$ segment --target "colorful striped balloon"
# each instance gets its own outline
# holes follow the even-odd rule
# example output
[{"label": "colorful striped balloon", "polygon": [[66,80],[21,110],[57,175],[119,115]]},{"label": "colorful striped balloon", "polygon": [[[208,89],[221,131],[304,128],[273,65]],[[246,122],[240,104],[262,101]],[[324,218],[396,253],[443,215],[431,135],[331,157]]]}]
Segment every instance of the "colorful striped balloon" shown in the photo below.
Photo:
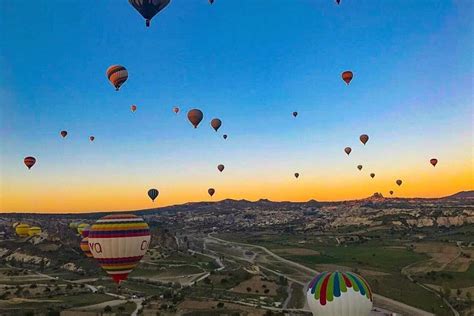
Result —
[{"label": "colorful striped balloon", "polygon": [[311,281],[308,288],[307,297],[308,304],[313,315],[324,316],[368,316],[372,308],[372,292],[367,282],[360,276],[351,272],[322,272]]},{"label": "colorful striped balloon", "polygon": [[147,223],[141,218],[131,214],[119,214],[115,215],[108,215],[98,220],[90,229],[88,238],[90,250],[93,256],[107,273],[111,276],[116,283],[126,279],[129,273],[134,269],[146,252],[148,248],[150,240],[150,231]]},{"label": "colorful striped balloon", "polygon": [[90,250],[88,241],[88,237],[84,237],[81,241],[80,243],[80,247],[81,249],[88,258],[92,258],[93,256]]},{"label": "colorful striped balloon", "polygon": [[127,69],[123,66],[119,65],[112,65],[107,69],[106,74],[107,77],[113,86],[115,87],[116,91],[118,91],[123,83],[128,79],[128,73]]}]

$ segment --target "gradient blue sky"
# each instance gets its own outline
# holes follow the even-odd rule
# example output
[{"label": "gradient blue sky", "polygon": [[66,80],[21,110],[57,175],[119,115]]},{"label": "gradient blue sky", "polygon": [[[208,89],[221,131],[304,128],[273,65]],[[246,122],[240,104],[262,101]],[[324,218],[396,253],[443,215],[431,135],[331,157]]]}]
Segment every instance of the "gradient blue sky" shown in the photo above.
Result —
[{"label": "gradient blue sky", "polygon": [[[204,0],[175,0],[152,20],[151,27],[147,29],[141,16],[125,1],[0,1],[1,196],[0,211],[71,211],[128,209],[150,207],[145,191],[150,187],[158,187],[162,205],[207,199],[207,188],[213,186],[217,191],[216,198],[270,198],[275,200],[342,199],[363,197],[376,191],[389,191],[397,178],[403,178],[406,185],[400,196],[437,196],[473,187],[472,145],[473,1],[342,1],[339,7],[330,0],[218,0],[211,6]],[[104,76],[110,64],[122,64],[129,70],[129,79],[117,93]],[[185,118],[185,111],[195,107],[202,109],[205,117],[199,129],[193,130]],[[21,162],[28,154],[38,158],[37,164],[29,173]],[[351,69],[355,76],[348,88],[340,78],[341,71]],[[207,124],[214,117],[222,118],[223,126],[216,135]],[[362,132],[370,135],[369,143],[364,148],[357,139]],[[434,170],[426,161],[436,156],[441,162]],[[216,166],[219,162],[227,165],[224,174],[217,174]],[[343,152],[345,146],[353,146],[353,153],[347,158]],[[58,133],[64,129],[70,133],[66,140],[61,140]],[[295,171],[302,174],[296,187],[292,176]],[[171,110],[177,104],[183,111],[176,117]],[[376,182],[370,182],[368,172],[377,173]],[[364,165],[363,176],[354,167],[360,163]],[[132,103],[139,107],[133,115],[129,108]],[[230,135],[226,142],[221,139],[222,132]],[[91,134],[97,138],[92,144],[87,140]],[[296,110],[300,114],[295,120],[290,114]]]}]

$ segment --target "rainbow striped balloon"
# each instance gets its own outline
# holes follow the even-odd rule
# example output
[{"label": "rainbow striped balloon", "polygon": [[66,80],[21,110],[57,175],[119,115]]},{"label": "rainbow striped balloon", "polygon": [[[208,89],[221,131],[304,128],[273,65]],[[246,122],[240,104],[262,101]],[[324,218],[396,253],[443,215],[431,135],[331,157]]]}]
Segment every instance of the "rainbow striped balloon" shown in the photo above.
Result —
[{"label": "rainbow striped balloon", "polygon": [[116,215],[108,215],[98,220],[90,229],[88,239],[90,250],[93,256],[107,273],[118,283],[126,279],[129,273],[133,270],[144,255],[148,248],[150,240],[150,231],[147,223],[141,218],[131,214],[118,214]]},{"label": "rainbow striped balloon", "polygon": [[368,316],[372,308],[372,292],[367,282],[360,276],[354,273],[348,272],[322,272],[311,281],[308,288],[307,296],[308,304],[314,315],[323,316]]},{"label": "rainbow striped balloon", "polygon": [[83,251],[86,256],[86,257],[90,258],[93,257],[93,256],[90,250],[88,241],[88,237],[84,237],[81,241],[80,243],[80,247],[82,251]]}]

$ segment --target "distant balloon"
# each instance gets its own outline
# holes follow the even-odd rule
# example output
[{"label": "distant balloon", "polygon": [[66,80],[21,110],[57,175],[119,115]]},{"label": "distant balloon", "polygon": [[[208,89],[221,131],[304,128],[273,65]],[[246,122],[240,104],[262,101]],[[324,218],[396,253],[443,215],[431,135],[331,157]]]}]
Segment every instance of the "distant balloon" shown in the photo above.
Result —
[{"label": "distant balloon", "polygon": [[291,114],[295,117],[297,117],[298,113],[298,111],[297,113],[296,111]]},{"label": "distant balloon", "polygon": [[362,170],[363,166],[361,165],[359,165],[357,166],[358,170]]},{"label": "distant balloon", "polygon": [[153,188],[148,191],[148,195],[153,202],[154,202],[154,200],[158,197],[159,193],[160,192],[156,189]]},{"label": "distant balloon", "polygon": [[401,186],[402,182],[402,180],[396,180],[396,184],[399,186]]},{"label": "distant balloon", "polygon": [[389,191],[390,195],[393,195],[394,191],[390,190],[392,191]]},{"label": "distant balloon", "polygon": [[341,0],[335,0],[336,4],[338,4],[339,5]]},{"label": "distant balloon", "polygon": [[211,120],[211,127],[217,132],[220,127],[222,124],[221,120],[217,118],[215,118]]},{"label": "distant balloon", "polygon": [[227,139],[228,135],[226,134],[224,134],[223,137],[225,139]]},{"label": "distant balloon", "polygon": [[373,178],[375,177],[375,173],[370,173],[370,177]]},{"label": "distant balloon", "polygon": [[40,235],[42,231],[40,227],[36,226],[35,226],[28,228],[28,235],[29,237],[36,236]]},{"label": "distant balloon", "polygon": [[211,4],[211,6],[214,2],[214,0],[208,0],[209,4]]},{"label": "distant balloon", "polygon": [[150,25],[151,20],[156,14],[162,10],[169,4],[170,0],[129,0],[129,2],[146,20],[146,27],[149,27]]},{"label": "distant balloon", "polygon": [[344,150],[347,155],[349,155],[351,153],[352,149],[350,147],[346,147]]},{"label": "distant balloon", "polygon": [[68,132],[64,130],[60,132],[60,135],[64,138],[67,136]]},{"label": "distant balloon", "polygon": [[20,237],[26,237],[28,236],[28,232],[30,227],[28,224],[20,224],[15,227],[15,233]]},{"label": "distant balloon", "polygon": [[369,139],[369,136],[365,134],[361,134],[363,135],[360,135],[360,141],[365,145]]},{"label": "distant balloon", "polygon": [[88,238],[89,246],[91,253],[101,266],[112,278],[117,283],[119,283],[127,278],[128,274],[135,268],[148,249],[150,241],[150,233],[148,224],[141,218],[131,214],[117,214],[103,217],[93,224],[90,230]]},{"label": "distant balloon", "polygon": [[215,189],[211,188],[208,189],[208,194],[212,197],[214,195],[215,191]]},{"label": "distant balloon", "polygon": [[197,127],[202,120],[203,118],[203,114],[201,110],[197,109],[193,109],[189,111],[187,115],[188,119],[194,127],[194,128],[198,128]]},{"label": "distant balloon", "polygon": [[217,167],[217,168],[221,173],[223,171],[225,167],[224,166],[223,164],[219,164]]},{"label": "distant balloon", "polygon": [[438,161],[436,158],[432,158],[431,160],[430,158],[430,162],[433,166],[434,167],[437,165]]},{"label": "distant balloon", "polygon": [[299,177],[299,173],[294,173],[295,178],[298,178]]},{"label": "distant balloon", "polygon": [[24,158],[24,163],[27,167],[29,169],[34,166],[36,162],[36,158],[29,156]]},{"label": "distant balloon", "polygon": [[131,107],[131,111],[134,112],[137,110],[137,106],[136,105],[132,105]]},{"label": "distant balloon", "polygon": [[116,91],[118,91],[122,85],[128,78],[128,73],[127,69],[123,66],[119,65],[112,65],[107,69],[106,74],[107,77],[113,86],[115,87]]},{"label": "distant balloon", "polygon": [[93,256],[90,250],[89,246],[88,237],[84,237],[81,241],[80,243],[80,247],[83,252],[88,258],[92,258]]},{"label": "distant balloon", "polygon": [[92,143],[95,139],[95,137],[94,136],[90,136],[89,138]]},{"label": "distant balloon", "polygon": [[177,106],[173,107],[173,112],[176,114],[178,114],[180,110],[179,107],[175,107]]},{"label": "distant balloon", "polygon": [[368,283],[363,278],[356,274],[351,272],[339,272],[323,272],[317,275],[309,284],[306,296],[308,305],[310,310],[314,316],[368,316],[372,308],[373,302],[372,292]]},{"label": "distant balloon", "polygon": [[353,73],[350,71],[344,71],[341,76],[342,76],[342,78],[346,83],[348,86],[351,81],[353,77]]}]

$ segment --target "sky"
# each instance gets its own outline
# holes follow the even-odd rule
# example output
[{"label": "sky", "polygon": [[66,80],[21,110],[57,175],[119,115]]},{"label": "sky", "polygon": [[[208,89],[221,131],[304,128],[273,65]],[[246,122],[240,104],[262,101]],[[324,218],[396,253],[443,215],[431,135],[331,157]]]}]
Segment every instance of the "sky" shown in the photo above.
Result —
[{"label": "sky", "polygon": [[[396,197],[438,197],[473,188],[473,2],[468,0],[449,1],[373,0],[344,1],[338,7],[332,0],[216,0],[212,6],[205,0],[174,0],[152,20],[151,27],[146,29],[144,20],[127,1],[103,0],[0,1],[0,212],[71,212],[133,210],[204,200],[239,199],[261,199],[303,201],[311,199],[326,201],[364,198],[378,191],[387,196],[391,189]],[[130,74],[127,81],[117,93],[105,76],[106,69],[115,63],[125,66]],[[193,108],[202,109],[204,118],[197,130],[187,121],[186,112]],[[25,156],[36,156],[36,165],[29,171],[22,162]],[[341,72],[352,70],[355,76],[348,87],[342,80]],[[216,116],[224,122],[217,133],[211,129],[209,122]],[[149,188],[157,188],[161,193],[154,203],[146,196]],[[365,146],[360,143],[359,135],[365,133],[371,137]],[[434,157],[440,161],[434,169],[428,161]],[[346,145],[353,148],[349,157],[343,152]],[[216,193],[211,199],[206,192],[212,186]],[[60,138],[60,130],[68,130],[67,139]],[[220,162],[226,166],[222,174],[216,169]],[[182,110],[177,116],[172,111],[174,105]],[[133,103],[139,108],[134,114],[129,109]],[[402,187],[395,184],[397,179],[403,180]]]}]

